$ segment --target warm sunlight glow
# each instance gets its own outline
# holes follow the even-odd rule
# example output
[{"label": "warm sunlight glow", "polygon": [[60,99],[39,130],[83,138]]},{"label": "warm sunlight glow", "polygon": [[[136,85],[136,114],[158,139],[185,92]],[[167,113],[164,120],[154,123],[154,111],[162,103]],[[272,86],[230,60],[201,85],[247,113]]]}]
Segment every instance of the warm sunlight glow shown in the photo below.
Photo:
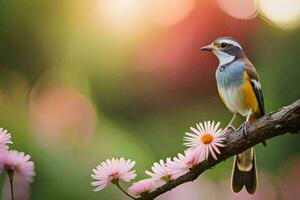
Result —
[{"label": "warm sunlight glow", "polygon": [[101,15],[104,22],[107,28],[108,28],[112,31],[133,32],[140,28],[144,20],[145,15],[144,8],[144,1],[142,0],[102,0],[101,2],[100,0],[101,6]]},{"label": "warm sunlight glow", "polygon": [[298,0],[259,0],[259,6],[262,13],[264,15],[270,20],[281,28],[288,29],[297,27],[300,23],[300,1]]},{"label": "warm sunlight glow", "polygon": [[256,0],[217,0],[217,2],[222,11],[231,16],[238,19],[250,19],[255,17],[256,15],[257,17],[257,5]]},{"label": "warm sunlight glow", "polygon": [[189,14],[192,9],[194,5],[194,0],[152,0],[148,3],[150,4],[151,12],[151,16],[150,16],[152,21],[160,25],[167,26],[173,25],[181,21]]}]

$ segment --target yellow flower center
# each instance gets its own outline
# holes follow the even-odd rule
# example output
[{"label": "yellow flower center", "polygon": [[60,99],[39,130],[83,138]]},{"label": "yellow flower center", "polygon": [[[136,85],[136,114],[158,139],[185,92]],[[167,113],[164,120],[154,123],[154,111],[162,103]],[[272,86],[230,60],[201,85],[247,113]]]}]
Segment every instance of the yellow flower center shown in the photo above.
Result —
[{"label": "yellow flower center", "polygon": [[212,134],[208,133],[204,133],[206,134],[203,134],[201,138],[201,142],[205,144],[210,144],[213,140],[214,139]]}]

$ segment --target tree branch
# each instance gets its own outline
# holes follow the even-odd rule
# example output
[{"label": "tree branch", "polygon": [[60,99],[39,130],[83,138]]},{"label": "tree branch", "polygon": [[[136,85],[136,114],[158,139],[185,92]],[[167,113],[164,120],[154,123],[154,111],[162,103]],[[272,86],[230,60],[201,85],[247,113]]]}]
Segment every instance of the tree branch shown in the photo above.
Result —
[{"label": "tree branch", "polygon": [[170,181],[161,187],[150,193],[142,197],[138,198],[138,200],[152,200],[164,193],[171,190],[176,187],[186,182],[192,181],[196,179],[200,174],[216,165],[221,162],[234,155],[238,154],[255,145],[263,142],[268,139],[272,138],[276,136],[281,135],[288,133],[299,133],[300,129],[300,100],[299,100],[288,106],[282,108],[276,112],[268,114],[261,118],[249,127],[247,135],[244,137],[242,131],[229,131],[227,138],[226,147],[222,148],[218,160],[215,160],[210,157],[209,159],[205,161],[200,163],[196,168],[192,170],[188,173],[182,176],[175,180]]}]

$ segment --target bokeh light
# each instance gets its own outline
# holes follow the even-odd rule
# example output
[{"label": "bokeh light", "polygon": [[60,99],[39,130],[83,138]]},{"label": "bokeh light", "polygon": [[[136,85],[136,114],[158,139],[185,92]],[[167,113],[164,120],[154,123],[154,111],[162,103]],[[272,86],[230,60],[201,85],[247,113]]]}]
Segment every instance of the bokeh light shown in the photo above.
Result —
[{"label": "bokeh light", "polygon": [[256,0],[217,0],[217,2],[221,9],[227,14],[235,18],[240,19],[250,19],[256,17],[258,13],[257,9],[257,5]]},{"label": "bokeh light", "polygon": [[30,102],[30,112],[32,121],[32,125],[35,133],[44,138],[54,138],[62,139],[67,138],[78,139],[83,142],[91,137],[95,133],[96,125],[96,116],[90,101],[76,90],[67,86],[62,85],[49,88],[42,91],[36,91],[39,89],[35,88],[31,91]]},{"label": "bokeh light", "polygon": [[146,16],[145,9],[145,5],[144,0],[100,0],[100,14],[106,28],[115,33],[130,33],[138,31],[142,26]]},{"label": "bokeh light", "polygon": [[[37,175],[30,187],[20,188],[16,180],[16,193],[23,193],[22,199],[38,199],[49,200],[56,199],[73,200],[86,199],[90,200],[107,199],[113,200],[126,199],[113,185],[98,193],[92,192],[90,172],[92,168],[106,158],[119,157],[131,158],[135,160],[138,179],[147,177],[144,172],[156,161],[168,157],[172,157],[183,150],[182,139],[183,133],[197,122],[207,120],[219,120],[224,128],[232,116],[225,107],[218,95],[215,78],[215,72],[218,62],[214,55],[200,51],[200,47],[210,43],[219,36],[232,36],[242,45],[249,59],[257,69],[263,89],[266,113],[273,111],[298,99],[300,95],[299,84],[300,43],[299,8],[299,0],[240,0],[84,0],[74,1],[70,0],[20,1],[0,2],[0,116],[1,126],[11,131],[14,144],[10,147],[29,153],[36,164]],[[256,194],[250,197],[244,191],[238,195],[231,193],[229,181],[233,159],[229,159],[200,176],[197,181],[183,185],[158,198],[163,200],[192,199],[228,200],[239,199],[290,199],[299,197],[299,157],[300,153],[299,134],[288,135],[269,140],[266,148],[261,145],[256,147],[259,176],[259,187]],[[1,198],[8,199],[8,187],[6,180],[2,179]],[[238,119],[235,125],[237,128],[243,119]],[[296,162],[291,162],[290,157],[295,157]],[[258,10],[260,17],[255,17]],[[278,27],[285,28],[284,32]],[[281,170],[284,165],[288,167]]]},{"label": "bokeh light", "polygon": [[262,14],[266,17],[272,22],[276,24],[278,26],[284,29],[289,29],[297,27],[300,23],[300,1],[298,0],[259,0],[259,7]]},{"label": "bokeh light", "polygon": [[194,6],[195,3],[194,0],[153,0],[148,2],[150,7],[150,16],[152,21],[160,25],[168,26],[173,25],[183,20],[190,12]]}]

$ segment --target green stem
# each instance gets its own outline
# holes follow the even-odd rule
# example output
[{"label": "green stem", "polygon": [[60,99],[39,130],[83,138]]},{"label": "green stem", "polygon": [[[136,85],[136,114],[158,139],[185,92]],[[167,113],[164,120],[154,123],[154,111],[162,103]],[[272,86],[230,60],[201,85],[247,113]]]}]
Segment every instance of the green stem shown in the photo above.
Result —
[{"label": "green stem", "polygon": [[12,170],[7,170],[7,173],[9,178],[10,186],[11,196],[11,200],[14,200],[14,197],[13,184],[14,171]]},{"label": "green stem", "polygon": [[138,199],[134,197],[127,192],[120,186],[119,181],[115,182],[117,183],[114,183],[124,194],[133,199],[135,200]]}]

